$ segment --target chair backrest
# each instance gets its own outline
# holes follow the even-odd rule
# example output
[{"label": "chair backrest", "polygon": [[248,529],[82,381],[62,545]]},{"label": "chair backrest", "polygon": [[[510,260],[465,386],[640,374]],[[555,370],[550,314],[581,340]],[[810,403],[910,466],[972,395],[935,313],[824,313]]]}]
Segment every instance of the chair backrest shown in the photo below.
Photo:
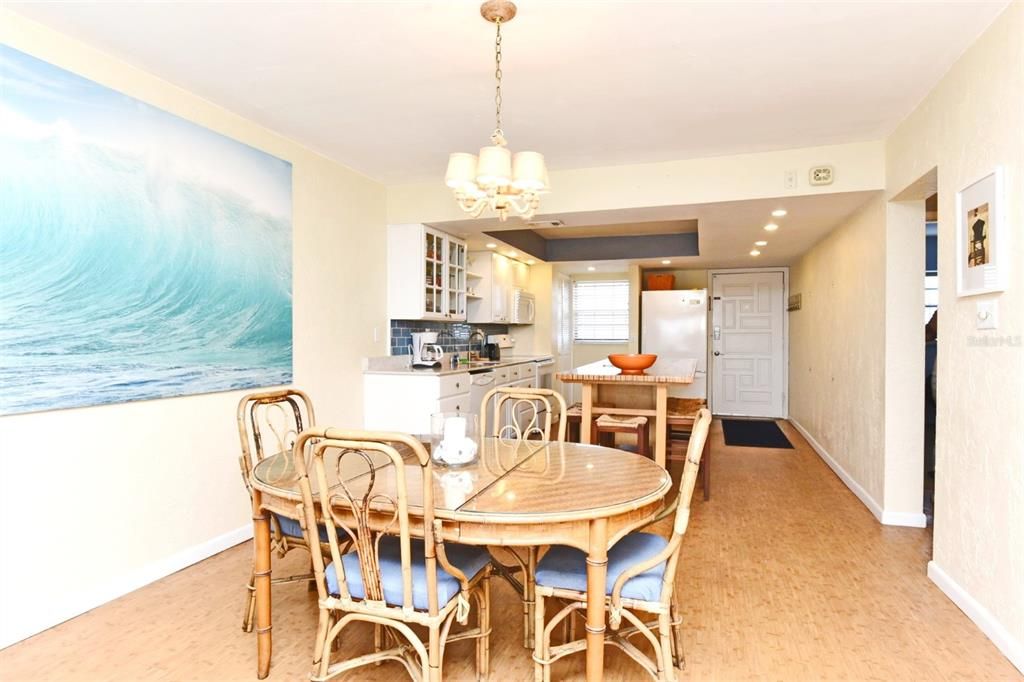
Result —
[{"label": "chair backrest", "polygon": [[684,534],[688,525],[691,501],[712,418],[710,411],[706,408],[702,408],[696,414],[692,431],[689,439],[683,472],[680,482],[673,534],[680,536]]},{"label": "chair backrest", "polygon": [[[480,408],[480,428],[481,437],[490,436],[487,417],[490,402],[494,421],[495,436],[505,440],[525,440],[535,436],[544,441],[565,442],[567,422],[565,415],[567,410],[566,403],[561,394],[550,389],[535,388],[497,387],[489,391],[483,398]],[[552,424],[555,413],[560,416],[556,437],[552,438]],[[557,403],[558,409],[557,413],[552,409]]]},{"label": "chair backrest", "polygon": [[302,391],[295,389],[285,389],[276,391],[253,393],[245,396],[240,400],[237,411],[237,422],[241,444],[240,466],[243,479],[251,497],[252,491],[250,477],[255,466],[266,457],[281,452],[292,452],[295,441],[302,431],[315,425],[314,409],[310,398]]},{"label": "chair backrest", "polygon": [[[360,601],[364,608],[389,610],[385,604],[384,579],[381,569],[380,542],[385,535],[397,536],[400,548],[402,597],[400,608],[409,612],[413,609],[412,528],[422,525],[428,604],[428,613],[436,616],[439,606],[437,599],[437,558],[434,534],[433,476],[430,456],[418,440],[407,434],[328,429],[309,429],[298,436],[293,451],[294,464],[302,497],[302,526],[308,542],[319,533],[318,524],[325,529],[338,585],[338,597],[342,603]],[[341,544],[350,540],[357,556],[365,595],[358,599],[352,597],[342,558]],[[330,598],[326,580],[326,567],[321,553],[313,552],[312,559],[320,600]],[[410,520],[410,505],[423,510]],[[443,561],[444,570],[456,571]]]}]

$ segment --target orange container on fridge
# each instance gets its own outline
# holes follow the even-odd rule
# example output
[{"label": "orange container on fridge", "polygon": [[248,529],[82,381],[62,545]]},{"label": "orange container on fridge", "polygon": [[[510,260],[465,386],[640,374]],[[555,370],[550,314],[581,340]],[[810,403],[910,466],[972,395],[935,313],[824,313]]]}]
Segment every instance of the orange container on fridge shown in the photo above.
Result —
[{"label": "orange container on fridge", "polygon": [[646,290],[673,290],[675,277],[671,274],[653,274],[646,274]]}]

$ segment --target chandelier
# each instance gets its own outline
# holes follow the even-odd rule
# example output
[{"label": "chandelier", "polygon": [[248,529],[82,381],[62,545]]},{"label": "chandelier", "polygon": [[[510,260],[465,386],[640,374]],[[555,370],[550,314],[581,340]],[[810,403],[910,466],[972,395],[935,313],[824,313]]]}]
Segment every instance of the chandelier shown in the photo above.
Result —
[{"label": "chandelier", "polygon": [[495,57],[495,76],[496,82],[495,99],[496,127],[491,136],[492,145],[480,148],[479,156],[468,153],[454,153],[450,155],[446,175],[446,185],[452,189],[459,208],[477,218],[488,208],[496,213],[501,221],[505,221],[510,212],[529,220],[538,208],[541,194],[549,190],[548,174],[543,155],[536,152],[524,151],[513,154],[508,148],[502,127],[501,107],[502,57],[501,25],[511,20],[516,14],[516,5],[508,0],[490,0],[481,5],[480,14],[488,21],[496,24]]}]

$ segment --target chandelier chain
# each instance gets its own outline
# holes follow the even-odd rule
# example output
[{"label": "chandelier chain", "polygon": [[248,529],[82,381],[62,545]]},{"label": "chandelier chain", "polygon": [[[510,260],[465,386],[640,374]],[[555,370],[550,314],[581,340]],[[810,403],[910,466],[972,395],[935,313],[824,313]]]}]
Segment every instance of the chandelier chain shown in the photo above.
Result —
[{"label": "chandelier chain", "polygon": [[496,21],[495,62],[495,69],[496,87],[494,100],[496,108],[495,112],[496,118],[496,124],[495,135],[499,137],[503,137],[501,112],[502,98],[501,84],[502,78],[502,71],[501,67],[502,57],[502,51],[501,20],[499,17]]}]

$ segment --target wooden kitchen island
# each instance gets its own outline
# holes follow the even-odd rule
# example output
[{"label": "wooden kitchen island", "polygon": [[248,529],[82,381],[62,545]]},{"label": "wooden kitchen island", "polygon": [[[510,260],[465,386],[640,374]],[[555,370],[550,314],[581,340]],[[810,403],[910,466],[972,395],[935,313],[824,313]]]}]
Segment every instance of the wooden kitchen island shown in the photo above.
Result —
[{"label": "wooden kitchen island", "polygon": [[610,363],[607,359],[579,367],[569,372],[557,373],[557,379],[567,383],[578,383],[582,385],[582,419],[580,431],[580,441],[588,445],[591,441],[591,426],[594,416],[604,414],[654,417],[655,461],[659,466],[666,467],[667,444],[666,440],[668,392],[669,386],[693,383],[697,359],[660,359],[642,375],[624,374]]}]

